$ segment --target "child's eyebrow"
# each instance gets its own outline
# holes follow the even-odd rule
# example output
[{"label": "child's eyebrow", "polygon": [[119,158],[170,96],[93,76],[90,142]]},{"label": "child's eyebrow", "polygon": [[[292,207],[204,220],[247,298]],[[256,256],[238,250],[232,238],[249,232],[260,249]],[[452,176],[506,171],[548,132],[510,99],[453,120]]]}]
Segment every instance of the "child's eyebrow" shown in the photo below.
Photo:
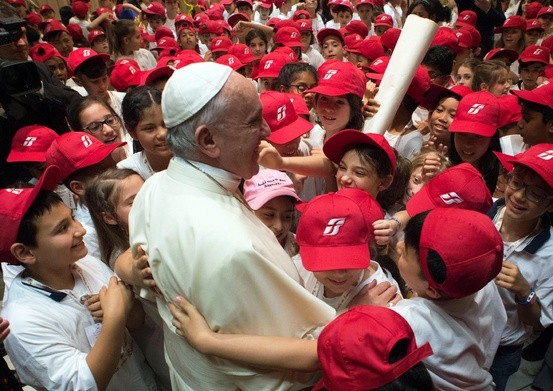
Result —
[{"label": "child's eyebrow", "polygon": [[70,219],[69,217],[66,217],[61,220],[54,226],[53,227],[51,231],[53,232],[57,232],[61,227],[63,225],[68,223]]}]

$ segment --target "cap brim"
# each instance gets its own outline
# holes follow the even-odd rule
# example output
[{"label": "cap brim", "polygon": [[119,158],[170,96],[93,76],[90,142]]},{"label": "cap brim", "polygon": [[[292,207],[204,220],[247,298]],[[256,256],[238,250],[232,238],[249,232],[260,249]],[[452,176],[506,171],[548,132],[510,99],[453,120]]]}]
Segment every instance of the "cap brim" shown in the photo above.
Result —
[{"label": "cap brim", "polygon": [[357,130],[342,130],[331,137],[323,144],[323,151],[326,157],[335,164],[339,164],[345,152],[350,146],[358,144],[369,144],[378,147],[380,150],[382,147],[364,133]]},{"label": "cap brim", "polygon": [[508,172],[512,172],[514,168],[514,166],[512,162],[514,157],[510,155],[506,154],[496,151],[492,151],[500,162],[501,164]]},{"label": "cap brim", "polygon": [[143,84],[147,85],[151,83],[160,78],[167,77],[167,78],[171,76],[175,70],[172,68],[168,66],[163,66],[165,67],[156,68],[152,70],[149,72],[145,72],[145,75]]},{"label": "cap brim", "polygon": [[424,101],[421,106],[429,110],[434,110],[438,104],[442,97],[449,96],[453,97],[460,101],[462,98],[462,96],[455,92],[449,89],[435,83],[431,83],[429,90],[424,94]]},{"label": "cap brim", "polygon": [[[548,178],[552,178],[550,171],[544,165],[538,164],[534,161],[528,161],[524,159],[524,153],[522,153],[506,161],[514,165],[512,166],[521,165],[530,169],[539,175],[549,186],[553,188],[553,180],[548,180]],[[520,157],[517,159],[519,155]]]},{"label": "cap brim", "polygon": [[346,95],[347,93],[343,88],[339,87],[335,87],[322,85],[319,85],[315,87],[304,92],[307,93],[317,93],[329,96],[339,96]]},{"label": "cap brim", "polygon": [[70,175],[74,172],[82,168],[91,166],[95,164],[99,163],[108,157],[116,149],[128,143],[124,142],[116,142],[118,143],[106,144],[102,144],[98,149],[91,153],[84,159],[79,163],[80,167],[77,168],[72,172],[66,175],[66,177]]},{"label": "cap brim", "polygon": [[532,91],[534,90],[511,90],[510,92],[515,95],[520,99],[526,101],[553,108],[553,101],[551,100],[539,99],[541,98],[540,96],[536,96],[535,92]]},{"label": "cap brim", "polygon": [[46,151],[41,152],[37,151],[33,152],[15,151],[11,151],[6,160],[8,163],[23,162],[45,162],[46,160],[45,155],[46,157]]},{"label": "cap brim", "polygon": [[324,246],[318,247],[308,246],[304,244],[300,246],[300,252],[302,263],[306,270],[313,272],[346,269],[367,269],[370,263],[370,255],[368,243],[363,244],[357,244],[349,246]]},{"label": "cap brim", "polygon": [[311,122],[299,117],[295,121],[291,123],[276,131],[273,132],[266,138],[271,142],[279,145],[288,143],[300,137],[312,129],[314,125]]},{"label": "cap brim", "polygon": [[497,129],[495,126],[478,122],[465,120],[455,120],[451,124],[449,130],[450,133],[454,133],[456,132],[463,133],[467,133],[479,135],[485,137],[492,137],[496,133]]}]

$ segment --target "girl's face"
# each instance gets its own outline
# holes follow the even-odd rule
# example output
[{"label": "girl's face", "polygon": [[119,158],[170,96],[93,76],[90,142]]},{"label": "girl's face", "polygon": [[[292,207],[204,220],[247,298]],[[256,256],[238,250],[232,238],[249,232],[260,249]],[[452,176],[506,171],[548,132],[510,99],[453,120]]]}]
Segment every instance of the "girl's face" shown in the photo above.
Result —
[{"label": "girl's face", "polygon": [[390,27],[388,26],[375,26],[374,31],[375,29],[375,34],[378,36],[382,36],[386,30],[387,31]]},{"label": "girl's face", "polygon": [[289,232],[291,228],[294,214],[294,204],[291,197],[287,196],[280,196],[270,200],[259,209],[255,213],[262,223],[268,227],[273,232],[280,244],[284,247]]},{"label": "girl's face", "polygon": [[315,277],[320,283],[324,285],[324,293],[325,297],[330,298],[337,297],[343,294],[355,286],[356,286],[364,270],[362,269],[341,269],[339,270],[335,270],[314,272]]},{"label": "girl's face", "polygon": [[520,69],[520,77],[522,80],[525,89],[532,89],[537,87],[537,80],[540,74],[544,70],[544,65],[536,62],[528,66]]},{"label": "girl's face", "polygon": [[422,177],[422,165],[412,170],[410,178],[407,184],[405,195],[403,200],[405,204],[423,187],[424,183]]},{"label": "girl's face", "polygon": [[172,151],[170,150],[166,140],[167,129],[164,123],[160,104],[153,104],[153,105],[143,110],[142,113],[141,118],[136,127],[135,131],[131,132],[132,137],[139,141],[147,155],[151,155],[157,157],[167,157],[172,156]]},{"label": "girl's face", "polygon": [[373,8],[371,5],[367,4],[361,4],[357,9],[360,20],[367,24],[371,23],[372,19],[373,12]]},{"label": "girl's face", "polygon": [[179,43],[182,49],[185,50],[194,50],[198,42],[196,34],[194,31],[187,29],[183,29],[179,35]]},{"label": "girl's face", "polygon": [[419,17],[429,19],[430,17],[430,15],[428,11],[420,4],[413,8],[412,13],[413,14],[419,16]]},{"label": "girl's face", "polygon": [[365,191],[375,199],[380,191],[385,189],[383,187],[383,182],[378,175],[375,167],[362,160],[358,153],[354,150],[349,150],[344,155],[338,166],[336,176],[337,185],[338,189],[349,188],[357,188]]},{"label": "girl's face", "polygon": [[301,40],[303,47],[303,51],[306,52],[309,48],[311,44],[312,34],[312,32],[310,31],[302,31],[301,34]]},{"label": "girl's face", "polygon": [[107,37],[103,36],[105,37],[100,37],[94,40],[91,46],[91,48],[100,54],[109,54],[109,45]]},{"label": "girl's face", "polygon": [[68,71],[65,62],[61,58],[57,57],[52,57],[45,62],[52,72],[53,76],[61,81],[64,86],[68,76]]},{"label": "girl's face", "polygon": [[141,43],[142,43],[140,31],[138,28],[135,28],[132,33],[128,36],[124,38],[125,47],[126,51],[136,51],[140,49],[141,47]]},{"label": "girl's face", "polygon": [[473,73],[471,69],[462,65],[458,69],[456,77],[457,84],[466,86],[467,87],[471,88]]},{"label": "girl's face", "polygon": [[260,18],[263,20],[268,20],[271,10],[271,8],[259,7],[258,12],[259,10]]},{"label": "girl's face", "polygon": [[545,30],[547,33],[553,24],[553,16],[549,14],[546,14],[541,16],[537,19],[542,23],[542,26]]},{"label": "girl's face", "polygon": [[324,40],[322,46],[322,54],[325,60],[332,59],[343,60],[344,48],[343,44],[338,38],[333,36],[330,36]]},{"label": "girl's face", "polygon": [[277,86],[276,83],[277,79],[275,78],[260,78],[258,83],[259,92],[276,90]]},{"label": "girl's face", "polygon": [[455,117],[456,112],[459,102],[457,99],[450,97],[442,100],[431,114],[429,120],[429,124],[432,134],[436,136],[441,140],[449,140],[449,127]]},{"label": "girl's face", "polygon": [[[103,121],[107,118],[113,115],[111,111],[103,105],[99,103],[93,103],[80,112],[79,119],[83,129],[87,127],[94,122]],[[100,131],[91,134],[105,144],[109,144],[121,141],[121,126],[119,121],[117,124],[109,125],[105,122]]]},{"label": "girl's face", "polygon": [[249,46],[251,50],[253,55],[258,58],[259,58],[263,57],[266,53],[267,48],[265,43],[262,39],[258,37],[254,37],[250,42]]},{"label": "girl's face", "polygon": [[491,138],[470,133],[456,132],[454,135],[454,146],[462,161],[472,164],[474,166],[478,165],[479,161],[489,148],[491,142]]},{"label": "girl's face", "polygon": [[513,50],[517,51],[518,47],[518,43],[519,43],[523,36],[522,30],[517,28],[504,28],[502,34],[502,39],[504,44],[504,48]]},{"label": "girl's face", "polygon": [[345,129],[350,120],[351,114],[351,108],[346,95],[334,97],[325,95],[320,95],[316,101],[316,111],[322,126],[329,136],[341,130]]},{"label": "girl's face", "polygon": [[488,91],[497,97],[503,96],[508,94],[511,86],[511,81],[509,76],[509,72],[505,69],[502,69],[500,76],[495,84],[489,85]]},{"label": "girl's face", "polygon": [[542,34],[543,33],[539,30],[535,29],[531,30],[526,31],[525,36],[526,46],[533,45],[537,44],[537,41],[541,38]]},{"label": "girl's face", "polygon": [[120,181],[118,185],[118,195],[115,206],[116,220],[123,229],[128,232],[128,226],[129,214],[135,198],[145,181],[138,175],[132,175]]}]

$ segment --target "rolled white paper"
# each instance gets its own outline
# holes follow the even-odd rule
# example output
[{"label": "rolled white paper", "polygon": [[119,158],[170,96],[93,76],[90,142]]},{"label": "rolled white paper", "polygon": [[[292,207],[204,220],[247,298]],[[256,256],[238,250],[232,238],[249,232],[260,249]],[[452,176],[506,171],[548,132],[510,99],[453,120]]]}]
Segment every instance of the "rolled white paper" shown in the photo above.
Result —
[{"label": "rolled white paper", "polygon": [[366,120],[363,129],[363,133],[375,133],[384,134],[389,128],[403,98],[437,31],[438,25],[429,19],[422,18],[415,15],[409,15],[407,18],[382,80],[375,98],[381,105],[378,111],[373,117]]}]

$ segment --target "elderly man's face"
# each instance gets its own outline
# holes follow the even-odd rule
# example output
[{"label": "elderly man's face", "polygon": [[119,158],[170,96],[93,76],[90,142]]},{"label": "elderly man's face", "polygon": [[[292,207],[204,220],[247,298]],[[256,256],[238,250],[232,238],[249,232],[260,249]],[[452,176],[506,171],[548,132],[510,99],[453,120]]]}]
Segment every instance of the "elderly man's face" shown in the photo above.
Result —
[{"label": "elderly man's face", "polygon": [[214,138],[220,149],[219,163],[222,168],[246,179],[250,178],[258,172],[259,168],[257,161],[259,157],[259,142],[270,134],[270,130],[262,115],[262,106],[254,87],[247,79],[233,72],[225,88],[225,92],[231,91],[232,103],[226,121],[218,126]]}]

